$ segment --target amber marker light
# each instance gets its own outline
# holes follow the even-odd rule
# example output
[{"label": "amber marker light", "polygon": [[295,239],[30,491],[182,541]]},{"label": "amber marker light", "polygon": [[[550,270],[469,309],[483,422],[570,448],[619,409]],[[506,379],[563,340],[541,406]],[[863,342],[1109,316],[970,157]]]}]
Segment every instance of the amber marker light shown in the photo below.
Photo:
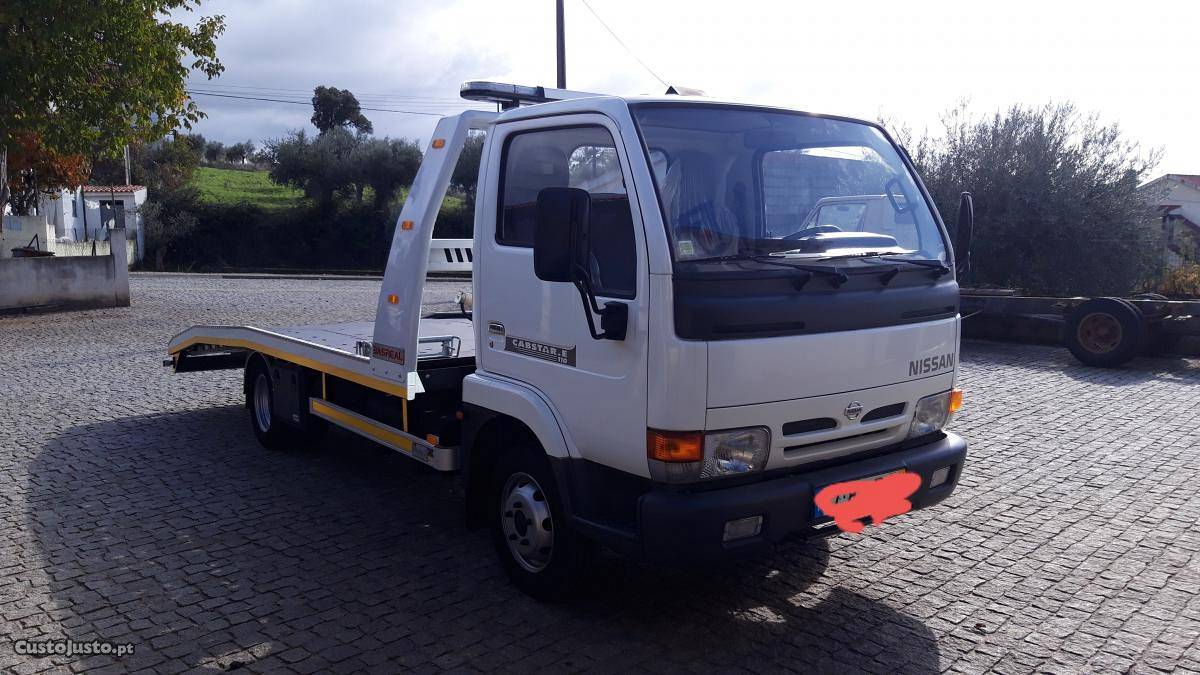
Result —
[{"label": "amber marker light", "polygon": [[445,145],[445,139],[434,139],[432,142],[432,147],[435,149],[442,149]]},{"label": "amber marker light", "polygon": [[963,390],[955,388],[951,392],[948,408],[948,413],[953,414],[961,409],[963,402]]},{"label": "amber marker light", "polygon": [[401,229],[407,231],[412,230],[414,225],[413,221],[409,220],[405,220],[401,222]]},{"label": "amber marker light", "polygon": [[397,294],[389,294],[387,298],[388,303],[394,305],[399,303],[399,299]]},{"label": "amber marker light", "polygon": [[684,462],[694,462],[703,460],[703,434],[699,432],[668,431],[648,429],[647,434],[647,454],[650,459],[671,463]]}]

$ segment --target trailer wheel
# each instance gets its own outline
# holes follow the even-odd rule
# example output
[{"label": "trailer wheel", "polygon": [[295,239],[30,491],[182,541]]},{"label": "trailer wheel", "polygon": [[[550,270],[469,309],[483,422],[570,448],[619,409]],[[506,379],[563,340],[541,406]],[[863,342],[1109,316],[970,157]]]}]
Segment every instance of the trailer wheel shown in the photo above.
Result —
[{"label": "trailer wheel", "polygon": [[1074,308],[1068,318],[1065,337],[1068,349],[1078,360],[1086,365],[1100,367],[1114,367],[1128,362],[1138,354],[1145,340],[1146,326],[1140,311],[1133,304],[1114,298],[1093,298]]},{"label": "trailer wheel", "polygon": [[251,359],[246,368],[246,386],[247,404],[251,425],[257,439],[264,446],[273,450],[283,450],[290,446],[294,439],[294,435],[289,427],[282,421],[275,419],[273,407],[274,394],[268,367],[261,357]]},{"label": "trailer wheel", "polygon": [[559,491],[552,472],[542,450],[536,443],[526,441],[513,447],[501,456],[494,467],[490,500],[493,506],[492,525],[494,544],[502,565],[513,584],[526,594],[543,601],[561,601],[572,596],[585,569],[587,542],[567,528]]}]

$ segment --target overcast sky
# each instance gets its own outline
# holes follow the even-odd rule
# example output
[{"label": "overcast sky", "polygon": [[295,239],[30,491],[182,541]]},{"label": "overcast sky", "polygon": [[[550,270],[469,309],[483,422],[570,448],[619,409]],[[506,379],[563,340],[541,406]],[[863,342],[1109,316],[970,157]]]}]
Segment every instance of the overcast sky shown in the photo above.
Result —
[{"label": "overcast sky", "polygon": [[[810,111],[902,121],[916,131],[937,127],[940,113],[964,98],[975,112],[989,112],[1011,105],[1071,101],[1122,127],[1132,139],[1164,151],[1158,173],[1200,173],[1200,80],[1194,40],[1200,21],[1200,2],[1186,0],[1109,3],[1053,0],[994,2],[825,2],[588,0],[591,6],[637,57],[666,82],[699,88],[716,97],[782,105]],[[466,108],[456,97],[461,81],[479,79],[554,86],[554,0],[442,0],[423,2],[388,0],[207,0],[200,14],[225,14],[228,27],[217,48],[227,71],[214,82],[193,79],[196,90],[306,102],[314,86],[324,84],[353,90],[365,107],[440,113]],[[581,0],[566,0],[567,70],[569,88],[609,93],[662,93],[663,85],[610,35]],[[196,129],[208,137],[228,142],[278,137],[289,129],[309,127],[310,106],[196,95],[208,117]],[[378,134],[426,140],[437,117],[367,110]]]}]

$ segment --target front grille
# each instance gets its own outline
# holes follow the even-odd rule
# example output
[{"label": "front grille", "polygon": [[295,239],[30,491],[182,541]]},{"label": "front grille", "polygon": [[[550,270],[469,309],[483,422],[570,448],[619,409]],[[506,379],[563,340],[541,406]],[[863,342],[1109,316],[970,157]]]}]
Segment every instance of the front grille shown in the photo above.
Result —
[{"label": "front grille", "polygon": [[906,408],[906,403],[902,402],[876,408],[864,416],[861,421],[864,423],[876,420],[897,416],[903,414]]},{"label": "front grille", "polygon": [[806,444],[796,445],[783,448],[786,456],[802,450],[814,448],[818,446],[825,446],[851,440],[859,440],[868,438],[874,436],[886,435],[894,431],[894,427],[858,434]]},{"label": "front grille", "polygon": [[788,436],[835,428],[837,427],[837,423],[834,419],[825,417],[826,418],[816,418],[786,423],[782,426],[782,431],[785,436]]}]

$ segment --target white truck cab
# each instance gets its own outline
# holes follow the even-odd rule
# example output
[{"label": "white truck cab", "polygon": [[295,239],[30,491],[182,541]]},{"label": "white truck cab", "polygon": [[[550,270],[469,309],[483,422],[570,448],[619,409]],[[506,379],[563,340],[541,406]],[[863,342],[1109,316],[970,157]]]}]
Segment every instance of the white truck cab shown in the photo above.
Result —
[{"label": "white truck cab", "polygon": [[[501,561],[518,587],[540,598],[567,593],[595,543],[638,558],[677,564],[760,551],[786,537],[825,535],[839,530],[813,503],[824,486],[906,471],[921,478],[908,501],[914,509],[932,505],[953,492],[966,455],[966,442],[942,429],[962,398],[955,388],[960,335],[955,260],[944,225],[906,155],[880,127],[869,122],[687,97],[616,97],[475,82],[463,85],[464,97],[502,103],[503,113],[472,112],[441,120],[397,225],[374,323],[296,328],[195,327],[179,335],[169,348],[176,371],[245,366],[247,403],[255,432],[270,445],[287,445],[295,435],[333,422],[440,469],[465,471],[468,523],[492,527]],[[432,226],[462,144],[472,128],[487,132],[478,185],[473,254],[473,311],[469,319],[419,315]]]}]

